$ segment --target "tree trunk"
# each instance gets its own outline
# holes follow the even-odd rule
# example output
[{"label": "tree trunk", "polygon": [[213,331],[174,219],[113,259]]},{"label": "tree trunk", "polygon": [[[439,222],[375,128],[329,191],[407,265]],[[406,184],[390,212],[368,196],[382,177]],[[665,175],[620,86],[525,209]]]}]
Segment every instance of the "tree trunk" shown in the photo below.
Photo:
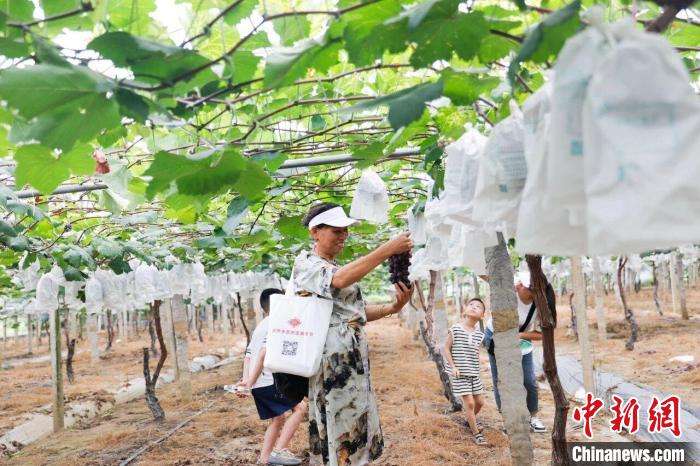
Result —
[{"label": "tree trunk", "polygon": [[595,394],[593,376],[593,365],[587,317],[587,310],[584,298],[585,279],[580,256],[571,257],[571,269],[573,281],[575,305],[577,310],[577,317],[578,339],[580,347],[584,386],[587,392]]},{"label": "tree trunk", "polygon": [[171,355],[171,362],[169,363],[172,368],[175,381],[178,381],[180,376],[177,361],[176,344],[173,325],[173,316],[172,312],[171,299],[168,299],[160,304],[159,312],[161,323],[161,327],[164,337],[167,353]]},{"label": "tree trunk", "polygon": [[595,297],[596,316],[598,333],[597,331],[599,340],[606,340],[607,338],[606,318],[605,313],[604,303],[603,278],[601,274],[600,267],[599,258],[594,256],[592,259],[593,265],[593,273],[592,277],[594,289]]},{"label": "tree trunk", "polygon": [[236,293],[237,299],[237,304],[239,311],[240,318],[243,329],[246,336],[246,347],[249,345],[250,341],[250,332],[244,316],[241,301],[241,297],[239,292]]},{"label": "tree trunk", "polygon": [[246,314],[247,318],[246,325],[248,329],[248,332],[252,335],[256,326],[258,322],[257,319],[255,306],[254,301],[254,297],[250,296],[246,300],[246,307],[247,305]]},{"label": "tree trunk", "polygon": [[155,327],[155,323],[156,303],[159,303],[159,301],[154,301],[154,303],[149,304],[150,309],[148,325],[148,329],[150,338],[150,352],[154,357],[159,355],[158,351],[155,346],[157,338]]},{"label": "tree trunk", "polygon": [[441,382],[443,386],[443,393],[450,403],[452,412],[461,411],[463,407],[460,399],[455,396],[452,389],[450,377],[447,373],[445,365],[445,361],[439,349],[437,349],[432,341],[428,336],[423,322],[419,322],[419,326],[421,335],[431,357],[436,365]]},{"label": "tree trunk", "polygon": [[75,352],[75,348],[76,340],[75,338],[71,338],[67,346],[66,369],[66,373],[69,384],[73,384],[75,380],[73,365],[73,359]]},{"label": "tree trunk", "polygon": [[32,316],[28,313],[26,317],[27,333],[26,339],[27,345],[27,354],[33,354],[33,325]]},{"label": "tree trunk", "polygon": [[571,316],[570,318],[571,322],[571,332],[575,337],[578,342],[579,337],[578,332],[578,325],[576,311],[576,306],[574,302],[574,298],[575,294],[573,292],[569,294],[569,300]]},{"label": "tree trunk", "polygon": [[456,398],[452,389],[451,380],[446,371],[445,362],[440,349],[436,347],[435,342],[433,324],[433,313],[435,302],[435,297],[437,286],[437,273],[431,270],[430,274],[431,278],[429,287],[428,304],[426,306],[418,281],[414,282],[414,288],[418,288],[419,301],[426,317],[426,324],[424,327],[423,322],[419,322],[419,328],[429,354],[431,358],[435,362],[439,377],[443,386],[443,394],[450,403],[452,411],[460,411],[462,407],[461,399]]},{"label": "tree trunk", "polygon": [[191,381],[189,365],[188,342],[188,324],[185,304],[182,295],[174,295],[171,300],[172,315],[175,338],[175,350],[177,355],[176,360],[179,372],[179,378],[178,382],[181,398],[185,401],[190,401],[192,394]]},{"label": "tree trunk", "polygon": [[126,320],[126,310],[122,310],[124,311],[118,312],[119,324],[119,337],[122,343],[123,344],[127,342]]},{"label": "tree trunk", "polygon": [[106,349],[105,347],[105,352],[109,351],[112,347],[113,342],[114,338],[114,331],[112,318],[112,314],[111,310],[107,310],[106,314],[107,316],[107,340],[108,338]]},{"label": "tree trunk", "polygon": [[670,278],[671,286],[672,308],[674,314],[679,315],[680,313],[680,283],[679,276],[676,264],[676,258],[678,253],[674,251],[671,253],[668,266],[669,266]]},{"label": "tree trunk", "polygon": [[630,326],[630,335],[625,345],[626,349],[630,351],[634,349],[634,345],[638,338],[639,330],[636,320],[631,309],[627,305],[626,298],[622,282],[622,278],[625,267],[627,261],[627,257],[621,256],[618,260],[618,264],[617,277],[620,296],[625,314],[625,318],[628,322]]},{"label": "tree trunk", "polygon": [[61,323],[59,309],[57,305],[49,311],[49,338],[52,372],[52,401],[53,433],[63,430],[64,426],[64,407],[63,384],[61,346]]},{"label": "tree trunk", "polygon": [[212,340],[214,337],[214,321],[213,304],[206,304],[206,313],[207,329],[209,340]]},{"label": "tree trunk", "polygon": [[655,262],[652,264],[653,282],[653,297],[656,308],[660,316],[663,316],[663,312],[660,304],[658,291],[659,289],[659,284],[657,266]]},{"label": "tree trunk", "polygon": [[434,300],[433,305],[434,325],[433,340],[439,349],[444,345],[446,340],[448,331],[448,322],[445,289],[444,273],[431,271],[431,280],[434,272],[435,275]]},{"label": "tree trunk", "polygon": [[99,361],[99,336],[98,332],[99,328],[98,321],[98,316],[95,314],[89,314],[87,321],[87,330],[88,342],[90,349],[90,357],[91,365],[96,365]]},{"label": "tree trunk", "polygon": [[472,280],[474,291],[474,297],[476,298],[480,298],[480,288],[479,281],[478,277],[476,273],[472,273]]},{"label": "tree trunk", "polygon": [[522,358],[518,338],[519,320],[516,295],[513,286],[513,266],[502,234],[498,232],[498,245],[485,248],[486,260],[490,289],[494,331],[495,354],[498,368],[498,384],[501,400],[502,414],[511,442],[511,454],[512,464],[516,466],[533,464],[533,449],[529,433],[529,414],[525,405],[526,394],[523,382]]},{"label": "tree trunk", "polygon": [[161,370],[167,357],[167,347],[164,341],[160,316],[160,309],[161,301],[157,300],[151,305],[152,318],[160,348],[160,356],[152,378],[150,373],[149,356],[149,348],[143,348],[143,362],[144,378],[146,387],[145,392],[145,396],[147,404],[153,416],[156,421],[163,421],[165,418],[165,414],[156,395],[156,385]]},{"label": "tree trunk", "polygon": [[192,306],[193,317],[197,333],[198,338],[200,343],[203,343],[202,329],[201,308],[198,306]]},{"label": "tree trunk", "polygon": [[683,264],[682,259],[682,255],[679,251],[675,256],[676,261],[675,264],[676,273],[678,278],[677,280],[678,286],[678,294],[679,308],[681,316],[683,320],[689,320],[689,317],[687,307],[685,284],[685,276]]},{"label": "tree trunk", "polygon": [[223,338],[224,352],[225,357],[228,358],[230,353],[229,352],[230,345],[229,342],[229,327],[230,323],[229,316],[229,306],[224,302],[220,307],[220,314],[221,314]]},{"label": "tree trunk", "polygon": [[555,414],[552,435],[552,466],[568,465],[570,461],[567,445],[566,432],[566,425],[569,403],[558,376],[554,338],[554,330],[555,324],[554,317],[547,301],[545,292],[546,286],[546,280],[541,267],[541,256],[526,255],[526,259],[531,275],[531,288],[539,317],[543,336],[543,360],[544,371],[553,394],[555,406]]}]

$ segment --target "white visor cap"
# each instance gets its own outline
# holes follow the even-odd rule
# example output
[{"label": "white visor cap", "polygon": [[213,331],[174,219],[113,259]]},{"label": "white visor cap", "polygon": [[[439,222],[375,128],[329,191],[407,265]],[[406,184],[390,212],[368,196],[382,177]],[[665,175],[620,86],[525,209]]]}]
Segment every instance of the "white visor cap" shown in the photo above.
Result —
[{"label": "white visor cap", "polygon": [[348,217],[342,207],[338,206],[321,213],[312,218],[308,227],[309,229],[322,224],[335,227],[346,227],[359,224],[358,220]]}]

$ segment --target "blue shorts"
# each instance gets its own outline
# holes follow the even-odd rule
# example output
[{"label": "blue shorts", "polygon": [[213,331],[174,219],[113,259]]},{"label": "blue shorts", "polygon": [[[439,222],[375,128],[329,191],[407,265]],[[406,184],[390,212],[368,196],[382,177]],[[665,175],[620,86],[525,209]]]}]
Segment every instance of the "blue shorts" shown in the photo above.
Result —
[{"label": "blue shorts", "polygon": [[262,387],[252,389],[252,393],[260,419],[263,420],[269,419],[281,415],[287,411],[292,409],[296,404],[288,400],[276,389],[274,385]]}]

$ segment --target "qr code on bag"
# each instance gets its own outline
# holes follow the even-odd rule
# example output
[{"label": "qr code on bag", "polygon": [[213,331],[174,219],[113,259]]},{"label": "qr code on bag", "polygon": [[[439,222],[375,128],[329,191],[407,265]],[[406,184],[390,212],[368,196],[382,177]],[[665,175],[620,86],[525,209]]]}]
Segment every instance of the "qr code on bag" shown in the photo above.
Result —
[{"label": "qr code on bag", "polygon": [[284,341],[283,344],[282,355],[289,356],[294,356],[297,354],[298,346],[298,342],[292,341]]}]

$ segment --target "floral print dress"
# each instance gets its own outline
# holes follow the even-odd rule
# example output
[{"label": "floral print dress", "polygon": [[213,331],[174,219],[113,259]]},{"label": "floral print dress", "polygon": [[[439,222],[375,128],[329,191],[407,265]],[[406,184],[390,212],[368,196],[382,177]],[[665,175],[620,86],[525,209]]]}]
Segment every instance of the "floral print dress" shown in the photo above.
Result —
[{"label": "floral print dress", "polygon": [[336,466],[349,466],[364,465],[379,457],[383,450],[383,440],[374,391],[371,386],[367,338],[363,327],[366,322],[365,304],[360,289],[356,284],[342,289],[331,288],[332,275],[340,267],[335,263],[322,258],[313,252],[305,251],[296,258],[293,276],[295,293],[309,292],[334,301],[330,324],[319,373],[309,379],[309,426],[311,454],[321,456],[325,465]]}]

